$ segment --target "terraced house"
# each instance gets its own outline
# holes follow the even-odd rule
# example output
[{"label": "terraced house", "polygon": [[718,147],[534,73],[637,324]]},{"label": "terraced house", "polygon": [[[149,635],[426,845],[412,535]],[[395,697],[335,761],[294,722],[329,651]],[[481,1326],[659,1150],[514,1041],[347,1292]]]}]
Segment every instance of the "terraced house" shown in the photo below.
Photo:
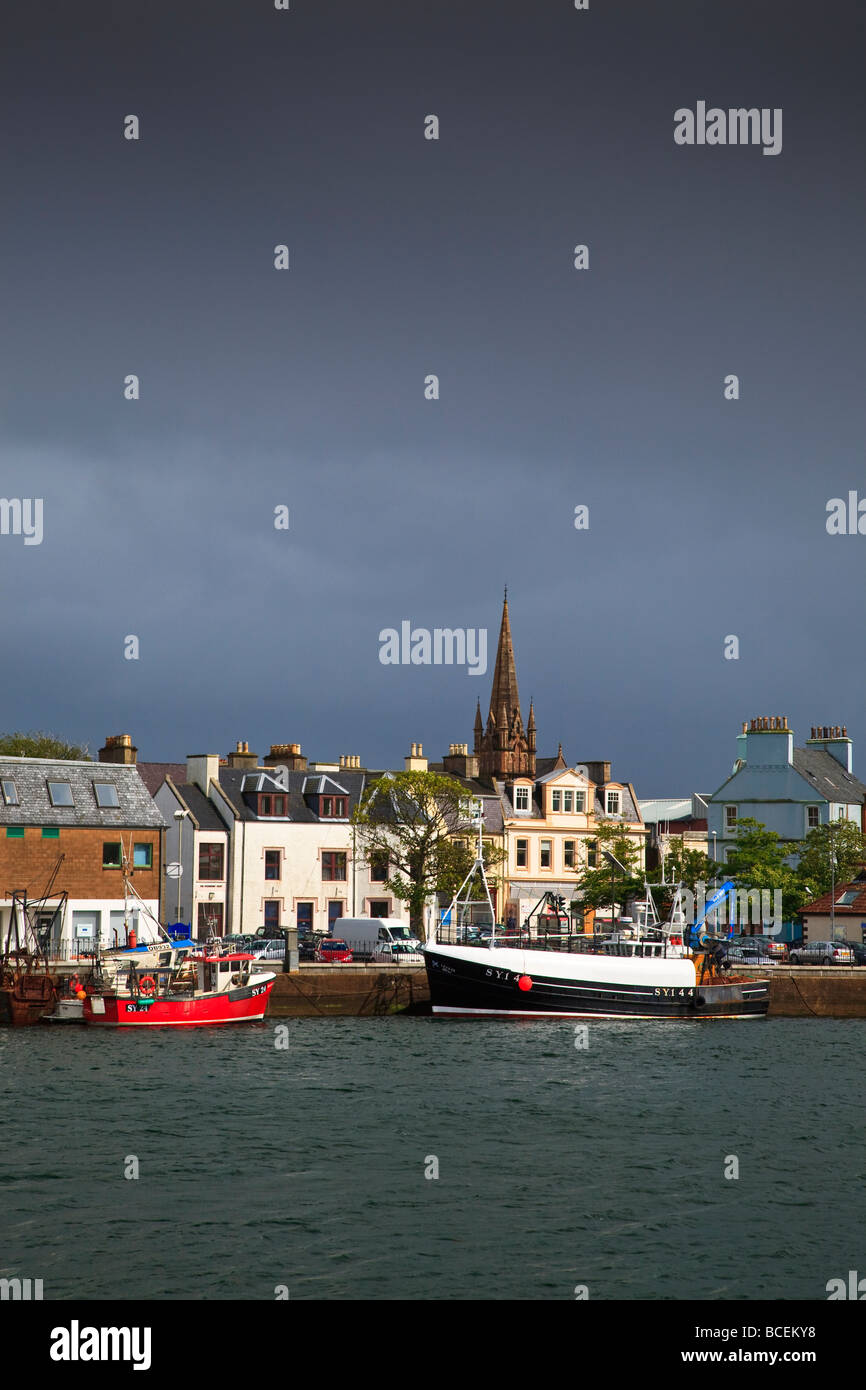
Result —
[{"label": "terraced house", "polygon": [[152,914],[159,912],[162,837],[165,823],[133,764],[105,764],[101,762],[7,757],[0,758],[0,934],[5,945],[16,898],[20,912],[25,900],[53,955],[60,958],[91,949],[98,940],[105,945],[124,944],[127,927],[138,927],[140,908],[132,905],[125,915],[124,871]]},{"label": "terraced house", "polygon": [[155,799],[168,824],[166,857],[183,871],[166,886],[169,910],[201,936],[296,926],[301,931],[339,932],[339,918],[359,915],[403,917],[402,906],[384,886],[388,866],[380,862],[367,866],[357,853],[351,815],[369,779],[357,755],[346,755],[337,762],[307,762],[298,744],[273,745],[263,761],[241,741],[225,760],[214,754],[191,755],[184,765],[142,764],[143,774],[151,779],[150,766],[163,773]]}]

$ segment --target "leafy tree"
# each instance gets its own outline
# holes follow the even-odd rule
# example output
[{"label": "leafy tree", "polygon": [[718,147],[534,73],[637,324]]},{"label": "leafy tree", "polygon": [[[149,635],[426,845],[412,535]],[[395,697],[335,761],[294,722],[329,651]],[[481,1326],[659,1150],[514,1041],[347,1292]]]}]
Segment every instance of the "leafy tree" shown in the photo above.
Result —
[{"label": "leafy tree", "polygon": [[32,731],[30,732],[15,732],[0,736],[0,754],[8,756],[51,758],[62,760],[91,760],[87,747],[81,748],[45,731]]},{"label": "leafy tree", "polygon": [[[599,865],[595,868],[585,868],[575,887],[583,893],[583,906],[597,908],[611,903],[613,873],[613,891],[618,902],[623,903],[629,897],[643,894],[640,845],[617,824],[601,822],[595,833],[598,850],[597,857]],[[602,850],[608,850],[629,871],[625,878],[620,870],[612,868],[603,858]]]},{"label": "leafy tree", "polygon": [[[357,807],[352,818],[357,831],[356,854],[364,862],[387,859],[389,867],[384,886],[408,906],[412,928],[424,939],[424,907],[435,894],[454,895],[474,862],[474,829],[465,788],[449,776],[423,771],[405,771],[379,777],[366,800]],[[500,846],[484,843],[485,866],[498,864],[505,855]]]},{"label": "leafy tree", "polygon": [[[796,872],[807,901],[830,891],[833,882],[840,884],[853,879],[862,865],[866,863],[866,840],[855,821],[838,820],[813,828],[799,847],[800,857]],[[835,857],[835,875],[831,861],[831,856]]]},{"label": "leafy tree", "polygon": [[794,869],[784,861],[796,850],[781,841],[777,833],[752,817],[738,819],[736,847],[729,852],[727,863],[719,867],[741,887],[774,892],[778,888],[782,893],[782,914],[784,920],[790,920],[801,908],[805,900],[803,886]]},{"label": "leafy tree", "polygon": [[[697,893],[697,884],[701,882],[707,885],[719,874],[724,871],[724,866],[718,865],[703,852],[693,849],[684,849],[682,836],[670,838],[663,863],[664,877],[668,885],[680,883],[694,893]],[[658,875],[659,885],[661,880],[662,866],[653,872]],[[659,895],[654,892],[653,896],[657,899]]]}]

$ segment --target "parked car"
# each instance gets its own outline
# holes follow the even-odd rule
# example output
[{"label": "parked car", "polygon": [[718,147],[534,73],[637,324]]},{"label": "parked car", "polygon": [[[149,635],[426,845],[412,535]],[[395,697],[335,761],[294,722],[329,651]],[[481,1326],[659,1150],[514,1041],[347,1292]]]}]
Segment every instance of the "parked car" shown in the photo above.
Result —
[{"label": "parked car", "polygon": [[774,937],[755,936],[751,940],[772,957],[779,962],[786,962],[788,958],[788,944]]},{"label": "parked car", "polygon": [[314,932],[299,937],[299,946],[298,948],[300,961],[312,961],[317,959],[317,954],[320,944],[326,938],[323,932]]},{"label": "parked car", "polygon": [[416,948],[406,943],[396,942],[392,943],[382,942],[377,945],[373,952],[373,960],[379,962],[386,962],[396,965],[424,965],[424,956]]},{"label": "parked car", "polygon": [[257,936],[251,941],[250,949],[256,959],[269,960],[285,960],[286,946],[285,938],[265,938]]},{"label": "parked car", "polygon": [[722,947],[722,958],[728,965],[749,965],[754,966],[778,964],[778,958],[771,955],[759,944],[752,943],[743,946],[735,945],[726,945]]},{"label": "parked car", "polygon": [[832,941],[825,940],[806,943],[790,953],[791,964],[807,964],[830,965],[838,964],[849,965],[854,965],[854,956],[850,946],[847,942]]},{"label": "parked car", "polygon": [[853,956],[855,965],[859,966],[866,965],[866,945],[850,942],[848,944]]},{"label": "parked car", "polygon": [[344,963],[353,961],[352,952],[345,941],[334,938],[327,938],[322,940],[316,952],[315,959],[320,962],[336,963]]}]

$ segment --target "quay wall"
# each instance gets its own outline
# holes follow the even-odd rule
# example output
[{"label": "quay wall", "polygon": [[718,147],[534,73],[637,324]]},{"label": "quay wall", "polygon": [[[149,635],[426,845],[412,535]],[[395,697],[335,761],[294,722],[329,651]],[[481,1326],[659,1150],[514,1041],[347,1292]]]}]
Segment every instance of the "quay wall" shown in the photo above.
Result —
[{"label": "quay wall", "polygon": [[[268,1017],[280,1018],[299,1017],[366,1016],[429,1012],[429,990],[424,966],[328,965],[303,964],[298,971],[285,975],[277,963],[275,984],[269,1000]],[[769,979],[771,985],[769,1017],[826,1017],[866,1019],[866,968],[778,966],[738,970],[739,975]],[[73,965],[57,968],[59,978],[72,973]]]}]

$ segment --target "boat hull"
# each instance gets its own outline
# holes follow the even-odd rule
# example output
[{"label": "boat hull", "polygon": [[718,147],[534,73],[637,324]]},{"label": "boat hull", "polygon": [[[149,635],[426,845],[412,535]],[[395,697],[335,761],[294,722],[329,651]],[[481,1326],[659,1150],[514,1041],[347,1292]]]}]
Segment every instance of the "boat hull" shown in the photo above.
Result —
[{"label": "boat hull", "polygon": [[273,981],[272,977],[267,980],[212,994],[195,996],[163,996],[151,1002],[143,998],[112,992],[89,996],[84,1004],[84,1023],[93,1026],[135,1027],[180,1027],[209,1026],[258,1021],[264,1017]]},{"label": "boat hull", "polygon": [[769,1004],[769,984],[759,980],[738,980],[698,985],[691,959],[631,961],[597,955],[570,955],[546,951],[489,950],[481,948],[431,947],[424,951],[433,1013],[457,1017],[657,1019],[686,1020],[765,1017]]}]

